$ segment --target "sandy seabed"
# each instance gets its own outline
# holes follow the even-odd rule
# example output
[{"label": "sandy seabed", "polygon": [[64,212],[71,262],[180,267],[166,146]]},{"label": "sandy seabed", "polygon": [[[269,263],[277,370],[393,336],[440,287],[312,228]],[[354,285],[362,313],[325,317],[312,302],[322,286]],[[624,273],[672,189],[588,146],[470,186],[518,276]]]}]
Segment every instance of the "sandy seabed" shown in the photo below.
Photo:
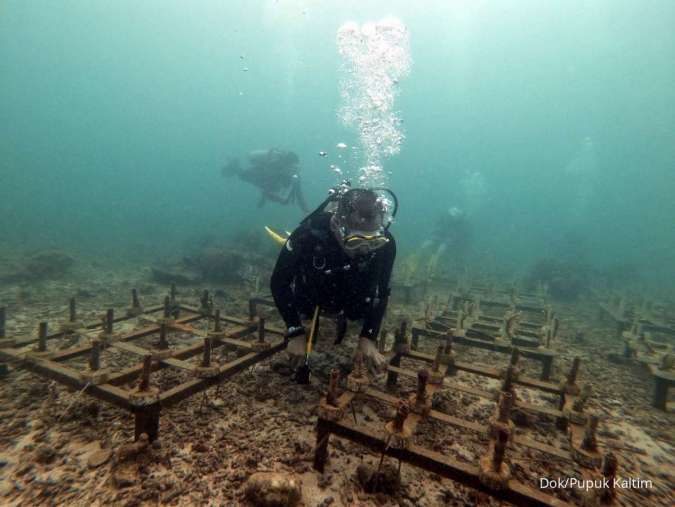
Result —
[{"label": "sandy seabed", "polygon": [[[133,419],[127,412],[10,365],[10,373],[0,381],[0,504],[5,505],[243,505],[246,479],[257,471],[276,471],[295,475],[302,482],[302,504],[308,506],[348,505],[421,506],[450,505],[500,505],[499,501],[453,482],[403,463],[400,488],[394,492],[364,493],[356,469],[364,463],[375,467],[380,457],[353,443],[333,437],[326,472],[322,475],[312,469],[317,407],[331,366],[348,367],[355,340],[353,335],[334,348],[332,330],[326,328],[316,351],[313,381],[309,386],[296,385],[279,365],[284,352],[205,392],[162,411],[158,440],[139,453],[133,450]],[[598,309],[590,302],[582,301],[574,305],[555,305],[561,318],[560,339],[551,345],[558,353],[552,378],[562,378],[576,354],[583,359],[578,383],[590,382],[593,391],[586,410],[600,415],[599,443],[618,455],[620,476],[651,481],[651,487],[626,488],[619,493],[617,505],[675,505],[674,416],[650,407],[653,385],[648,373],[636,365],[608,361],[608,353],[622,354],[613,323],[598,320]],[[68,280],[3,287],[0,297],[8,309],[7,334],[11,336],[34,334],[40,319],[56,324],[66,316],[68,298],[76,294],[80,315],[87,321],[97,320],[105,308],[114,307],[120,315],[128,307],[131,287],[138,287],[144,305],[160,304],[168,288],[148,282],[146,274],[132,269],[100,270]],[[464,462],[475,463],[485,452],[485,444],[476,437],[431,420],[419,426],[415,442]],[[583,477],[578,466],[521,447],[506,451],[513,476],[529,487],[537,488],[540,478]],[[485,424],[495,404],[466,394],[447,391],[437,394],[434,409]],[[516,427],[518,432],[550,445],[566,446],[564,437],[553,422],[524,416]],[[248,292],[223,286],[214,303],[229,315],[246,316]],[[356,402],[356,416],[359,423],[380,427],[393,416],[390,407]],[[457,359],[485,364],[506,364],[506,356],[456,346]],[[422,308],[391,303],[385,328],[392,329],[401,317],[422,315]],[[167,369],[154,373],[151,382],[164,389],[186,379],[184,372]],[[555,397],[519,387],[516,393],[525,401],[555,406]],[[496,389],[498,382],[460,373],[455,380],[483,389]],[[580,505],[584,493],[578,489],[553,488],[546,492]],[[116,368],[139,362],[137,357],[120,354],[102,357]],[[179,300],[196,305],[201,288],[179,288]],[[414,391],[412,380],[400,378],[398,390],[402,396]],[[522,358],[524,370],[535,377],[540,366]],[[175,344],[191,343],[188,335],[173,334],[170,339]],[[235,357],[219,350],[214,357],[219,362]],[[433,346],[422,341],[420,349],[431,352]],[[582,330],[583,341],[570,339]],[[86,358],[68,364],[84,366]]]}]

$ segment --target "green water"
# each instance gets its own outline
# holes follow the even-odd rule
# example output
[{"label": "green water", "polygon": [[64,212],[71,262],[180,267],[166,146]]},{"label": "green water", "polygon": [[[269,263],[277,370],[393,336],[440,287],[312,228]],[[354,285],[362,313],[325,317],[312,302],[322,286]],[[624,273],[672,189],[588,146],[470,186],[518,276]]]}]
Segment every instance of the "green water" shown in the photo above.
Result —
[{"label": "green water", "polygon": [[[393,230],[403,256],[428,237],[435,217],[454,205],[468,211],[473,231],[471,266],[523,271],[541,257],[581,259],[594,267],[634,264],[644,283],[670,287],[675,273],[675,5],[673,1],[397,1],[67,1],[3,1],[0,9],[0,254],[58,248],[107,260],[146,261],[161,256],[180,255],[185,243],[206,234],[225,237],[242,227],[291,229],[303,217],[299,209],[272,204],[257,209],[258,192],[243,182],[222,177],[219,170],[229,155],[242,157],[250,150],[280,145],[300,155],[303,181],[310,207],[318,204],[338,178],[328,167],[336,161],[336,143],[358,145],[357,135],[338,120],[340,61],[336,48],[336,31],[345,21],[367,22],[393,15],[408,27],[412,62],[409,75],[401,80],[395,104],[406,136],[399,154],[383,162],[402,205]],[[346,171],[358,171],[358,160],[339,161]]]}]

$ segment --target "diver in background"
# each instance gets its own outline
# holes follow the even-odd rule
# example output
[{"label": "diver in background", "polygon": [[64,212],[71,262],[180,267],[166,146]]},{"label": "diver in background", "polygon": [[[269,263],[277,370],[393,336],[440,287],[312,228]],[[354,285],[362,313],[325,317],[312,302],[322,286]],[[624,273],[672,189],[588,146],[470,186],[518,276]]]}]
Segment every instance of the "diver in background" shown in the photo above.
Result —
[{"label": "diver in background", "polygon": [[468,256],[471,234],[470,224],[466,213],[462,210],[456,207],[452,207],[445,213],[438,217],[432,231],[430,239],[426,240],[421,247],[423,251],[433,251],[431,255],[435,258],[436,262],[445,254],[449,248],[451,257],[459,264],[463,264]]},{"label": "diver in background", "polygon": [[249,166],[243,170],[238,159],[230,159],[222,170],[223,176],[230,177],[235,175],[260,189],[261,196],[257,207],[262,207],[268,200],[286,205],[296,203],[304,213],[308,211],[301,188],[299,173],[299,157],[294,152],[276,148],[252,151],[248,155]]},{"label": "diver in background", "polygon": [[346,332],[347,320],[363,320],[357,351],[361,352],[371,371],[381,371],[385,364],[385,357],[377,351],[376,341],[389,299],[391,274],[396,254],[396,244],[388,228],[395,215],[396,205],[381,196],[382,192],[390,193],[395,204],[395,198],[390,191],[382,189],[351,189],[345,186],[339,190],[334,190],[319,208],[304,219],[286,241],[280,252],[271,280],[271,290],[276,305],[287,327],[288,351],[295,363],[305,352],[307,337],[301,321],[318,308],[322,313],[338,316],[338,332],[335,343],[340,343]]}]

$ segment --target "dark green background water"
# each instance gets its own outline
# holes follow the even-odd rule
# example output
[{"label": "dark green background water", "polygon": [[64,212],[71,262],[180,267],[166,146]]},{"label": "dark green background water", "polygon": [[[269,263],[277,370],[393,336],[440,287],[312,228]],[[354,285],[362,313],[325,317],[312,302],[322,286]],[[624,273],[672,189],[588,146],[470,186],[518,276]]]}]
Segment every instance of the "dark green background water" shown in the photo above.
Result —
[{"label": "dark green background water", "polygon": [[[0,254],[50,247],[132,261],[180,253],[186,241],[206,233],[227,236],[240,227],[292,228],[302,216],[298,210],[272,205],[257,210],[257,192],[240,181],[222,179],[219,169],[229,155],[241,156],[251,149],[281,146],[299,153],[309,204],[318,204],[336,178],[328,166],[336,162],[337,142],[355,143],[355,137],[336,117],[340,60],[335,47],[335,30],[346,21],[374,21],[391,14],[409,27],[413,65],[397,100],[407,137],[398,156],[385,162],[402,207],[394,230],[402,251],[411,251],[428,236],[434,217],[455,205],[471,210],[476,258],[497,267],[526,266],[542,256],[582,258],[597,266],[636,263],[646,279],[670,287],[675,272],[675,1],[425,1],[303,1],[77,1],[3,1],[0,5]],[[458,182],[468,172],[480,172],[486,185],[479,199],[470,200]],[[592,156],[582,156],[585,138],[592,139]]]}]

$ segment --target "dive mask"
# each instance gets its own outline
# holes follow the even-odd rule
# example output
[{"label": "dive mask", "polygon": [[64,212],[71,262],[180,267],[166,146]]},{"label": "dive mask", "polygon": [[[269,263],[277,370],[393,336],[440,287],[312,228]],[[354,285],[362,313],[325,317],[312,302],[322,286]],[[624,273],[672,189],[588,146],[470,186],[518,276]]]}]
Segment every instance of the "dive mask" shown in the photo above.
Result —
[{"label": "dive mask", "polygon": [[381,189],[350,189],[343,193],[339,199],[332,223],[335,232],[345,251],[352,253],[367,253],[379,249],[390,241],[386,236],[386,230],[393,217],[392,208],[388,201],[382,198]]},{"label": "dive mask", "polygon": [[343,247],[346,251],[366,251],[370,252],[379,249],[388,243],[389,239],[382,233],[370,233],[370,234],[357,231],[353,231],[348,235],[344,236],[342,241]]}]

